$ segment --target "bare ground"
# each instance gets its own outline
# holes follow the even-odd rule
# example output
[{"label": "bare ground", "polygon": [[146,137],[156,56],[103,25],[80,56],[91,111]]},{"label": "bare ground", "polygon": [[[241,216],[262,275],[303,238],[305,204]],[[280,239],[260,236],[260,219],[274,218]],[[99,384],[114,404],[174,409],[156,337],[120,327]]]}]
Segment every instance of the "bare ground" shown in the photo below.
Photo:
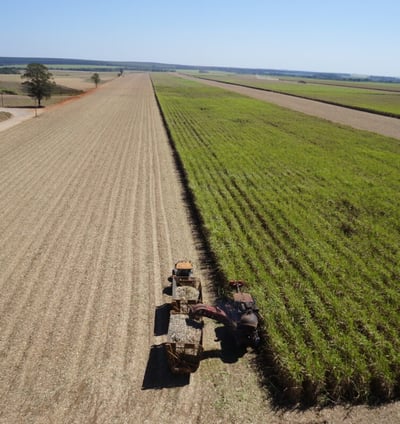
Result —
[{"label": "bare ground", "polygon": [[230,84],[207,80],[205,79],[195,78],[180,74],[181,77],[201,82],[208,85],[222,88],[250,97],[276,104],[283,107],[345,125],[350,126],[356,129],[364,130],[395,138],[400,139],[400,119],[388,117],[380,115],[327,104],[320,102],[277,93]]},{"label": "bare ground", "polygon": [[214,325],[207,322],[205,334],[206,355],[198,371],[188,379],[172,377],[167,370],[162,345],[164,338],[155,317],[168,299],[163,290],[173,262],[182,257],[192,258],[197,265],[206,285],[206,300],[212,300],[207,269],[201,269],[201,248],[184,203],[182,188],[147,74],[135,74],[111,82],[99,90],[0,133],[0,423],[227,423],[315,423],[332,422],[361,423],[400,422],[400,410],[398,402],[371,410],[366,407],[297,411],[273,409],[252,365],[253,356],[249,354],[241,358],[220,356],[220,344],[214,340]]},{"label": "bare ground", "polygon": [[0,120],[0,132],[22,122],[35,116],[35,110],[27,108],[0,108],[0,112],[4,112],[11,115],[9,118],[3,121]]}]

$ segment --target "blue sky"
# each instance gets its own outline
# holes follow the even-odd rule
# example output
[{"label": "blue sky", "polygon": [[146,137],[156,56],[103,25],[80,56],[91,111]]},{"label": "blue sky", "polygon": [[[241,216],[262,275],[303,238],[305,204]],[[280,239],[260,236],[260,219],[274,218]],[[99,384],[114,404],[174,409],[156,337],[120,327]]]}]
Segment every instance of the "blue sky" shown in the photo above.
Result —
[{"label": "blue sky", "polygon": [[400,0],[324,0],[240,0],[204,0],[198,1],[162,0],[52,0],[12,0],[3,2],[1,8],[0,31],[1,35],[0,56],[56,57],[65,58],[135,61],[150,61],[181,64],[265,68],[400,76]]}]

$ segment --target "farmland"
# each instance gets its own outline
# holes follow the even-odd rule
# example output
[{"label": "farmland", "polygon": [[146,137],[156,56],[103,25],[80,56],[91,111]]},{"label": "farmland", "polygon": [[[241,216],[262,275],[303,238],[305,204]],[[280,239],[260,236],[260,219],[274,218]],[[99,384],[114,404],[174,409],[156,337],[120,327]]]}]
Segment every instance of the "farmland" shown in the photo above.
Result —
[{"label": "farmland", "polygon": [[247,279],[264,317],[264,366],[273,368],[271,377],[288,399],[309,401],[346,400],[358,401],[390,399],[398,396],[400,388],[400,341],[398,336],[400,300],[398,286],[400,278],[399,255],[400,218],[399,205],[400,144],[396,140],[343,127],[193,82],[164,75],[154,75],[153,79],[160,104],[203,222],[203,229],[225,277]]},{"label": "farmland", "polygon": [[[44,105],[49,105],[54,104],[94,87],[93,82],[89,79],[93,72],[77,71],[50,70],[57,85],[51,98],[43,100]],[[2,95],[2,102],[5,107],[33,107],[35,104],[35,100],[29,97],[23,90],[21,74],[0,74],[0,91],[4,90],[8,93]],[[102,83],[112,80],[117,76],[117,72],[104,72],[99,74]]]},{"label": "farmland", "polygon": [[[73,423],[117,422],[122,423],[211,423],[261,423],[266,415],[272,423],[282,422],[269,406],[248,358],[236,363],[224,363],[218,355],[205,358],[196,374],[189,378],[174,378],[169,374],[162,348],[163,335],[154,336],[156,308],[166,303],[163,291],[175,260],[187,256],[193,260],[204,284],[204,296],[208,295],[207,269],[202,269],[195,230],[190,224],[179,179],[148,75],[132,74],[116,79],[87,95],[53,108],[46,108],[40,116],[0,132],[0,423],[40,422]],[[219,352],[212,325],[207,325],[204,347],[208,352]]]},{"label": "farmland", "polygon": [[302,97],[374,112],[400,117],[400,85],[396,84],[347,82],[339,81],[336,82],[311,79],[294,79],[290,80],[286,79],[248,75],[240,75],[228,73],[216,73],[197,74],[193,72],[189,75],[195,75],[202,78],[242,85]]},{"label": "farmland", "polygon": [[277,407],[261,382],[255,368],[256,354],[249,352],[241,357],[222,351],[220,342],[215,339],[217,329],[208,321],[204,329],[204,357],[197,372],[188,378],[174,378],[168,371],[162,346],[165,335],[156,335],[156,311],[166,301],[164,291],[173,261],[184,256],[192,259],[203,282],[203,297],[208,304],[214,301],[213,282],[198,229],[191,217],[184,190],[162,122],[148,74],[127,74],[86,95],[53,108],[46,108],[39,116],[0,132],[0,411],[0,423],[39,422],[92,423],[96,422],[141,423],[252,423],[293,424],[317,422],[341,423],[345,422],[398,423],[399,403],[386,404],[378,408],[338,406],[323,409],[291,410]]}]

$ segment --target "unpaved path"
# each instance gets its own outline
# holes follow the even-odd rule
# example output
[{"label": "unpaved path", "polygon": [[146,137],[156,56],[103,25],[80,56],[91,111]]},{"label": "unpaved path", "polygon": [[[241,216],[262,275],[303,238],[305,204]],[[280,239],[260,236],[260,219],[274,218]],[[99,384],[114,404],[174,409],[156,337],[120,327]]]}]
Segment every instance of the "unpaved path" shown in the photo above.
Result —
[{"label": "unpaved path", "polygon": [[[31,108],[4,108],[0,107],[0,112],[9,112],[12,116],[8,119],[4,121],[0,122],[0,132],[7,129],[12,127],[22,122],[35,116],[35,110]],[[40,112],[38,110],[38,115]]]},{"label": "unpaved path", "polygon": [[[162,291],[174,260],[187,256],[200,266],[198,242],[190,225],[181,187],[148,76],[144,74],[135,74],[111,82],[102,89],[0,133],[0,423],[209,423],[348,422],[400,422],[399,407],[395,404],[371,411],[363,407],[349,410],[339,408],[320,411],[286,412],[272,409],[251,365],[251,354],[229,363],[218,357],[219,343],[215,342],[213,324],[207,323],[205,334],[206,356],[197,372],[188,379],[170,377],[160,345],[164,336],[155,336],[155,309],[168,301]],[[202,269],[203,279],[207,286],[207,271]]]},{"label": "unpaved path", "polygon": [[333,122],[350,126],[357,129],[369,131],[395,138],[400,139],[400,119],[394,118],[332,105],[320,102],[277,93],[230,84],[213,81],[199,78],[195,78],[180,74],[179,76],[201,82],[208,85],[222,88],[250,97],[276,104],[280,106],[310,115],[319,117]]}]

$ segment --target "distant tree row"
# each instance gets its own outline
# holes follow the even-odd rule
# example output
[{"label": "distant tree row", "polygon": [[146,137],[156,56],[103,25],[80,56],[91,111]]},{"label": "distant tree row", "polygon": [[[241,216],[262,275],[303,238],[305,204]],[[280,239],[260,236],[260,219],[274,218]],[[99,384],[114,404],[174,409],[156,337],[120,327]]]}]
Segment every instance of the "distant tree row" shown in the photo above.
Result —
[{"label": "distant tree row", "polygon": [[16,67],[0,67],[0,74],[18,74],[20,73],[20,69]]}]

